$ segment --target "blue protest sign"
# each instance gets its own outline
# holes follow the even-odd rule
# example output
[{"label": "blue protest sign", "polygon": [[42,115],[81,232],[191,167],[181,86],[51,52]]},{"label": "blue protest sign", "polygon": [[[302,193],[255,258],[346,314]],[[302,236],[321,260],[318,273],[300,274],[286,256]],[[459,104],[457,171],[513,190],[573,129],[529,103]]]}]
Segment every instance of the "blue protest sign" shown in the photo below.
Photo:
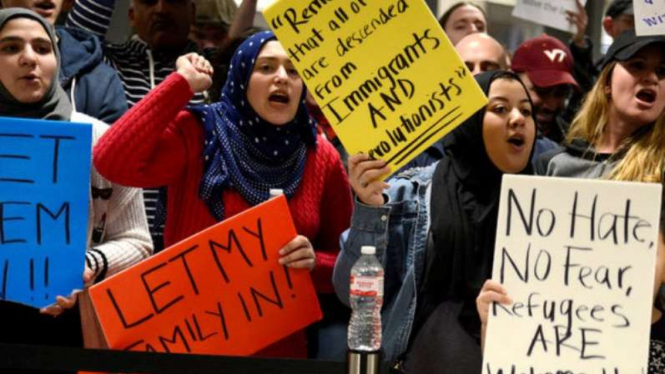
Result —
[{"label": "blue protest sign", "polygon": [[53,304],[57,295],[67,296],[75,289],[82,287],[82,274],[84,267],[87,236],[87,221],[89,206],[92,127],[88,124],[8,118],[0,118],[0,299],[40,307]]}]

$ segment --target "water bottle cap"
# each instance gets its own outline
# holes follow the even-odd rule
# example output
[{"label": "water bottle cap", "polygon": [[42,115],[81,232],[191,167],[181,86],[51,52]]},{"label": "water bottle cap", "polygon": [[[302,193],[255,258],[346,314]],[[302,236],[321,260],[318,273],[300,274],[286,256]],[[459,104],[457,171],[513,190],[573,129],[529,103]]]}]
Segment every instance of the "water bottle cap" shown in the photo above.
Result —
[{"label": "water bottle cap", "polygon": [[269,192],[270,197],[276,197],[284,194],[282,189],[270,189]]},{"label": "water bottle cap", "polygon": [[362,246],[361,249],[361,254],[363,254],[374,255],[376,252],[376,248],[373,246]]}]

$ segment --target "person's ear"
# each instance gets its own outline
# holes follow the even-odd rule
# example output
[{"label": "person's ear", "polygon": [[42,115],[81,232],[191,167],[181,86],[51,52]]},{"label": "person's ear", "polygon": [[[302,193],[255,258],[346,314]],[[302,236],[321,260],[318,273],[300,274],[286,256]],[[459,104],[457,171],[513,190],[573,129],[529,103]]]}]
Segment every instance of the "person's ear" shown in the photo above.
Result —
[{"label": "person's ear", "polygon": [[130,25],[134,28],[136,27],[135,24],[135,19],[134,6],[133,2],[129,4],[131,5],[130,6],[128,10],[128,17]]},{"label": "person's ear", "polygon": [[605,32],[609,35],[614,38],[614,34],[613,27],[614,23],[612,18],[608,16],[607,16],[603,18],[602,22],[602,26]]},{"label": "person's ear", "polygon": [[608,74],[607,78],[604,83],[603,88],[603,92],[605,95],[605,96],[609,98],[611,94],[612,76],[611,72],[610,74]]}]

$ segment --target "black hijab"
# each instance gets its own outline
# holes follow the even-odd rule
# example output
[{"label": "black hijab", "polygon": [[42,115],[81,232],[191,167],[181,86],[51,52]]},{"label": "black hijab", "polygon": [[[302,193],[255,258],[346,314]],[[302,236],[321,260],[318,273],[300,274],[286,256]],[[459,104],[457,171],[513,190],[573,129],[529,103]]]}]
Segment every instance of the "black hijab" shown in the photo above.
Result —
[{"label": "black hijab", "polygon": [[71,116],[72,107],[68,97],[61,87],[58,81],[60,66],[60,54],[57,47],[55,32],[53,28],[46,20],[36,13],[27,9],[19,8],[9,8],[0,10],[0,31],[4,28],[9,21],[18,18],[28,18],[36,21],[40,23],[49,36],[57,61],[57,66],[51,81],[51,85],[41,100],[35,103],[21,103],[8,91],[4,85],[0,82],[0,116],[17,117],[41,119],[60,120],[69,121]]},{"label": "black hijab", "polygon": [[[487,154],[482,134],[485,109],[484,107],[446,136],[443,143],[446,155],[438,164],[433,175],[430,209],[431,224],[426,255],[426,267],[423,289],[429,302],[433,304],[446,300],[460,301],[466,304],[470,302],[475,312],[475,300],[485,280],[491,277],[501,184],[503,172],[494,165]],[[521,82],[515,74],[503,71],[493,71],[476,76],[476,80],[487,96],[492,82],[497,79],[507,78]],[[531,162],[525,168],[519,174],[532,174]]]}]

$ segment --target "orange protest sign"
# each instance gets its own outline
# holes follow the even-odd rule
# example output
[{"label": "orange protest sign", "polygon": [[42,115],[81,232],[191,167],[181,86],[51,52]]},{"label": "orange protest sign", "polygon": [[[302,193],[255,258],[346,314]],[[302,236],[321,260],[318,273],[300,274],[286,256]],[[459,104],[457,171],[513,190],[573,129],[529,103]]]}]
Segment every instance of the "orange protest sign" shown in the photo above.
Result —
[{"label": "orange protest sign", "polygon": [[297,235],[284,197],[280,196],[239,214],[177,244],[131,268],[91,287],[90,294],[108,344],[113,349],[141,351],[235,355],[250,355],[320,319],[321,311],[308,271],[303,269],[289,269],[278,264],[278,250]]}]

